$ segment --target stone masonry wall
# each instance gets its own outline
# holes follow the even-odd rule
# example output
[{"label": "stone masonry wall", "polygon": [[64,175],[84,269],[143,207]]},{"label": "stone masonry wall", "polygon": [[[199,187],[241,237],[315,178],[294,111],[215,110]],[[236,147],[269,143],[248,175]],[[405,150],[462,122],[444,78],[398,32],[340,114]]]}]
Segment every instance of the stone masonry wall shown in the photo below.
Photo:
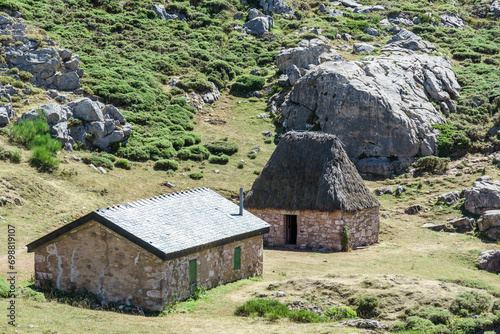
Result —
[{"label": "stone masonry wall", "polygon": [[297,215],[297,245],[305,244],[309,247],[314,248],[328,248],[335,251],[341,251],[341,225],[347,224],[350,234],[350,246],[354,247],[372,244],[378,242],[379,222],[379,208],[377,207],[351,213],[343,211],[325,212],[305,210],[290,211],[270,209],[262,210],[247,208],[248,211],[262,219],[271,225],[269,233],[264,236],[264,241],[268,244],[284,245],[286,243],[285,236],[285,215]]},{"label": "stone masonry wall", "polygon": [[[35,285],[56,288],[68,291],[73,291],[84,288],[97,295],[105,303],[113,301],[142,307],[146,309],[160,311],[168,301],[185,299],[191,294],[194,287],[189,285],[189,260],[197,259],[197,285],[209,289],[221,284],[252,276],[262,275],[263,266],[262,236],[254,237],[166,261],[160,259],[97,222],[91,221],[34,250],[35,254]],[[233,271],[234,251],[235,247],[241,247],[241,269]]]}]

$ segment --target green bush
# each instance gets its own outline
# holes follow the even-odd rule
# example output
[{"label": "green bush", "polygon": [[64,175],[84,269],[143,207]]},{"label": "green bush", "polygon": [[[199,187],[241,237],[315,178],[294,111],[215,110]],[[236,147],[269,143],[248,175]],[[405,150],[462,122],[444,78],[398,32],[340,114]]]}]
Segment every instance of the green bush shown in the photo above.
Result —
[{"label": "green bush", "polygon": [[257,155],[258,154],[253,151],[251,151],[247,154],[248,158],[252,159],[256,159]]},{"label": "green bush", "polygon": [[139,146],[129,146],[125,147],[121,147],[119,150],[118,148],[117,154],[122,157],[133,161],[145,161],[150,159],[150,154],[149,150],[145,147]]},{"label": "green bush", "polygon": [[190,178],[195,180],[199,180],[203,178],[203,174],[199,172],[195,172],[190,174],[189,175]]},{"label": "green bush", "polygon": [[88,156],[82,157],[83,162],[87,164],[92,164],[97,167],[102,167],[110,170],[114,169],[114,167],[113,163],[109,158],[93,155],[92,156]]},{"label": "green bush", "polygon": [[129,170],[130,170],[132,166],[130,161],[129,161],[125,159],[118,159],[114,164],[115,167],[124,169]]},{"label": "green bush", "polygon": [[437,142],[439,153],[442,156],[446,156],[455,151],[459,149],[468,149],[471,145],[471,141],[463,131],[458,131],[452,126],[448,124],[437,123],[432,125],[432,127],[440,131]]},{"label": "green bush", "polygon": [[448,164],[451,160],[448,158],[444,158],[433,156],[428,156],[424,157],[420,157],[414,165],[416,172],[430,172],[434,174],[442,174],[447,170]]},{"label": "green bush", "polygon": [[411,316],[406,319],[407,324],[405,328],[421,333],[432,333],[434,328],[434,324],[429,320],[415,316]]},{"label": "green bush", "polygon": [[290,311],[288,315],[288,318],[292,321],[302,323],[318,323],[323,321],[322,317],[319,315],[313,312],[308,310],[300,309],[301,310]]},{"label": "green bush", "polygon": [[414,309],[408,309],[406,313],[410,316],[416,316],[425,319],[430,320],[434,324],[446,324],[450,321],[451,315],[448,311],[442,308],[429,306],[424,306],[416,310]]},{"label": "green bush", "polygon": [[177,157],[181,160],[190,160],[201,161],[206,159],[210,156],[210,152],[204,146],[198,145],[194,145],[189,147],[185,148],[182,149],[177,152]]},{"label": "green bush", "polygon": [[289,311],[287,306],[277,301],[268,299],[257,299],[248,301],[243,305],[236,308],[235,315],[249,317],[254,315],[264,317],[275,319],[279,319],[288,317]]},{"label": "green bush", "polygon": [[204,145],[210,152],[210,153],[215,154],[223,153],[227,155],[231,155],[237,152],[239,148],[237,144],[232,142],[221,141],[217,141],[209,144]]},{"label": "green bush", "polygon": [[358,316],[365,318],[372,318],[378,316],[379,313],[378,308],[380,304],[380,303],[377,297],[373,296],[362,296],[358,298],[357,303],[357,307],[356,312]]},{"label": "green bush", "polygon": [[21,121],[20,123],[16,124],[11,128],[11,132],[10,136],[13,141],[26,146],[38,135],[45,134],[49,132],[50,128],[46,121],[41,118],[35,118],[37,119],[25,120]]},{"label": "green bush", "polygon": [[9,72],[11,74],[19,74],[19,69],[14,67],[10,69]]},{"label": "green bush", "polygon": [[253,75],[247,75],[245,76],[241,76],[237,77],[236,82],[232,84],[231,88],[236,91],[252,91],[259,90],[263,88],[265,84],[265,78]]},{"label": "green bush", "polygon": [[37,146],[32,149],[32,155],[30,161],[31,165],[37,168],[41,171],[49,172],[57,169],[61,161],[55,157],[52,152],[51,152],[46,148],[42,146]]},{"label": "green bush", "polygon": [[215,164],[219,164],[223,165],[228,163],[229,161],[229,156],[223,154],[219,156],[215,155],[211,155],[208,160],[211,163]]},{"label": "green bush", "polygon": [[25,71],[20,71],[19,74],[20,79],[25,82],[26,82],[33,78],[33,74],[29,72]]},{"label": "green bush", "polygon": [[341,306],[337,307],[333,307],[325,312],[325,316],[335,321],[340,321],[344,319],[349,319],[358,317],[357,316],[356,311],[355,311],[348,307],[344,306]]},{"label": "green bush", "polygon": [[468,291],[462,293],[455,297],[450,306],[450,311],[454,314],[466,317],[471,314],[478,315],[488,310],[491,303],[491,296],[486,294],[473,291]]},{"label": "green bush", "polygon": [[19,151],[12,151],[9,158],[11,162],[16,163],[20,163],[21,159],[21,152]]},{"label": "green bush", "polygon": [[110,161],[114,163],[117,159],[118,158],[114,155],[110,153],[104,152],[102,152],[98,154],[99,156],[109,159]]},{"label": "green bush", "polygon": [[495,299],[492,305],[491,313],[492,312],[494,314],[499,314],[500,316],[500,299]]},{"label": "green bush", "polygon": [[9,297],[9,293],[10,289],[9,285],[6,281],[6,280],[0,277],[0,297],[4,298],[8,298]]},{"label": "green bush", "polygon": [[178,170],[179,164],[177,161],[173,160],[166,159],[162,159],[155,162],[154,168],[160,170]]}]

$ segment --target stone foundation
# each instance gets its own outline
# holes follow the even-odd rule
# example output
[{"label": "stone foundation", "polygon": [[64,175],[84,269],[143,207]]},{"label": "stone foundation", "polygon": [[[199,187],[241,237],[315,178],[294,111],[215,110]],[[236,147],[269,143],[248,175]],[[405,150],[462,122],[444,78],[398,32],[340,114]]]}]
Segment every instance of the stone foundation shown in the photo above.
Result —
[{"label": "stone foundation", "polygon": [[378,242],[379,224],[379,208],[375,207],[355,212],[336,211],[332,212],[325,212],[305,210],[292,211],[269,209],[263,210],[247,208],[246,209],[271,225],[269,233],[264,236],[264,241],[269,244],[286,245],[285,215],[297,215],[297,245],[305,244],[309,247],[314,248],[328,248],[335,251],[339,251],[342,249],[341,242],[341,230],[343,225],[347,225],[349,232],[349,243],[350,247],[357,247],[372,244]]},{"label": "stone foundation", "polygon": [[[155,311],[161,311],[166,303],[184,299],[190,296],[195,286],[200,286],[209,289],[221,284],[252,276],[261,275],[263,270],[262,235],[216,247],[170,260],[164,261],[95,221],[91,221],[46,244],[35,249],[35,285],[50,288],[55,288],[71,292],[85,288],[100,298],[104,304],[111,302],[119,302]],[[197,283],[189,285],[189,261],[197,259]],[[236,247],[241,247],[241,268],[233,271],[234,251]]]}]

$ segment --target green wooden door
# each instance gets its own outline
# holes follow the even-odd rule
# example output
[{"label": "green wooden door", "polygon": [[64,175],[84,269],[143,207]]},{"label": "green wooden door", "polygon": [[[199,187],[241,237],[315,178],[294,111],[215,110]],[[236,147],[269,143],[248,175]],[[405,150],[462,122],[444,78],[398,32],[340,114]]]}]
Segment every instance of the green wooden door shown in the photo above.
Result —
[{"label": "green wooden door", "polygon": [[239,270],[241,267],[241,249],[240,247],[236,247],[234,251],[234,265],[233,269],[235,270]]},{"label": "green wooden door", "polygon": [[189,261],[189,284],[192,284],[197,282],[197,259],[196,259]]}]

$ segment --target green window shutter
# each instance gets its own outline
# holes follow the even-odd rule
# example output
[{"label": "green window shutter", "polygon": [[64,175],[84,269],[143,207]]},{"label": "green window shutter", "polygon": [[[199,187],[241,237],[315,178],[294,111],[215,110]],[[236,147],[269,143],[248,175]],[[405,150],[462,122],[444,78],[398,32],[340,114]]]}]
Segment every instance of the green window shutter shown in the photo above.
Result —
[{"label": "green window shutter", "polygon": [[240,247],[236,247],[234,251],[234,270],[239,270],[241,267],[241,249]]},{"label": "green window shutter", "polygon": [[189,284],[192,284],[197,282],[197,259],[196,259],[189,261]]}]

